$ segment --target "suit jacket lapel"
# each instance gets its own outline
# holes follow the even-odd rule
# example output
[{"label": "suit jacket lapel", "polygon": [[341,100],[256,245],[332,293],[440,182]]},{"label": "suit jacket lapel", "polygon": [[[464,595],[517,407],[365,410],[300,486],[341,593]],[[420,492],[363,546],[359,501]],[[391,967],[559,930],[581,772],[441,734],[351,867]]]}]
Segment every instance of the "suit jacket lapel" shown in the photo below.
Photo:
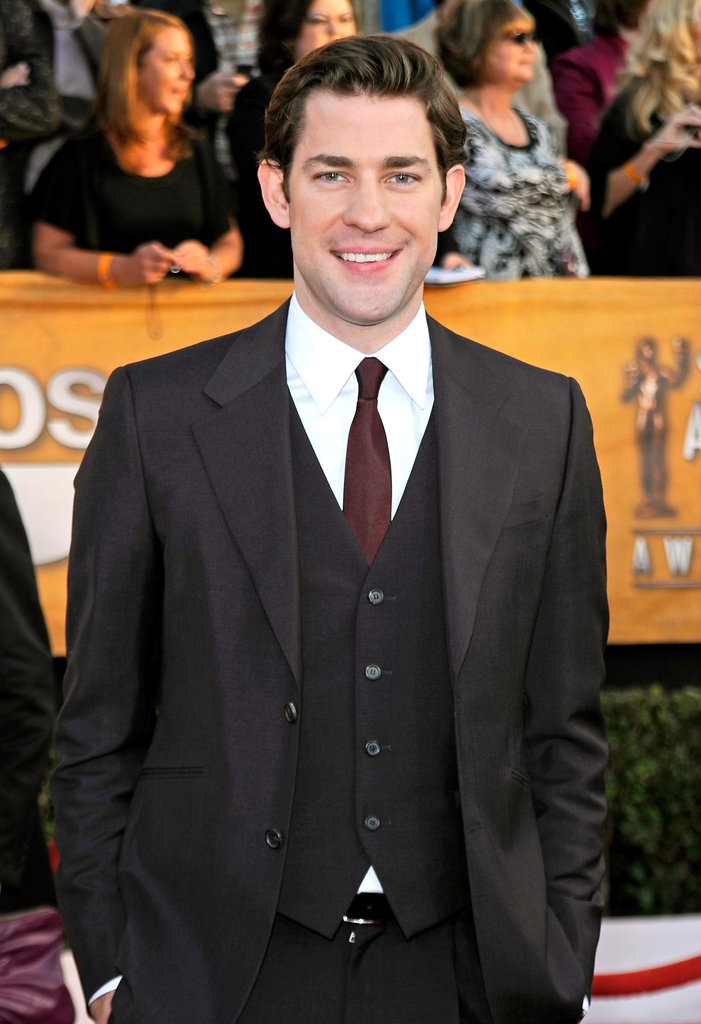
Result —
[{"label": "suit jacket lapel", "polygon": [[[230,350],[204,390],[221,408],[194,424],[192,429],[223,515],[247,565],[274,632],[298,684],[301,680],[301,638],[298,557],[289,430],[289,395],[286,382],[284,339],[288,303],[269,317],[235,337]],[[479,357],[480,347],[450,332],[429,317],[433,364],[441,518],[441,534],[449,649],[454,678],[458,676],[470,642],[482,580],[511,502],[525,430],[509,416],[508,395],[498,381],[487,379]]]},{"label": "suit jacket lapel", "polygon": [[508,416],[508,395],[500,381],[487,378],[479,356],[480,346],[456,335],[429,318],[433,368],[437,438],[442,552],[449,654],[455,681],[466,656],[473,629],[482,581],[510,505],[526,431]]},{"label": "suit jacket lapel", "polygon": [[290,417],[284,353],[284,342],[288,303],[272,315],[235,337],[228,353],[203,391],[222,408],[193,424],[193,432],[222,512],[245,562],[276,637],[298,685],[301,681],[301,657],[298,556],[289,431]]}]

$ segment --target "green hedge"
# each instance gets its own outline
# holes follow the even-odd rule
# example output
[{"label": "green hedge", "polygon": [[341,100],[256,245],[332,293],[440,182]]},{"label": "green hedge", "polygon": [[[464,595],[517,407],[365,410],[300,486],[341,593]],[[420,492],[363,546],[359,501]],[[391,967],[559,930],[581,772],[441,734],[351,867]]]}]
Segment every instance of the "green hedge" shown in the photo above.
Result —
[{"label": "green hedge", "polygon": [[[608,895],[607,910],[612,916],[701,912],[701,688],[667,692],[658,687],[620,691],[604,690],[602,697],[609,730],[610,760],[607,778],[609,813],[607,824]],[[53,829],[53,810],[46,785],[40,799],[49,839]]]},{"label": "green hedge", "polygon": [[610,761],[607,776],[609,815],[607,826],[607,852],[609,868],[608,910],[612,915],[668,914],[701,911],[701,689],[689,688],[669,693],[655,686],[645,690],[603,691],[603,702],[609,731]]}]

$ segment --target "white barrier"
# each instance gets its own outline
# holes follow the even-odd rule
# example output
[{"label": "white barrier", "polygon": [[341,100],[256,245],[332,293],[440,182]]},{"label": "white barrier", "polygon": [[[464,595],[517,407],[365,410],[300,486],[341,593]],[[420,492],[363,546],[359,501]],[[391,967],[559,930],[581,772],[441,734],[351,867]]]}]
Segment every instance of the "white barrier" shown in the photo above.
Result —
[{"label": "white barrier", "polygon": [[[689,915],[604,919],[596,958],[595,975],[625,975],[682,962],[701,956],[701,915]],[[585,1024],[701,1024],[701,979],[691,983],[642,994],[611,997],[594,996]]]}]

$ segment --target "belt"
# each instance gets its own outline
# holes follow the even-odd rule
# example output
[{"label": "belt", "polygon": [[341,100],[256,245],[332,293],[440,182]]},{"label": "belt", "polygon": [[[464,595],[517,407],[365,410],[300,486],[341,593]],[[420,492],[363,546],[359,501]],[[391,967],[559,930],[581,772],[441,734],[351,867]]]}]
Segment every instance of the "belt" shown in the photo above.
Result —
[{"label": "belt", "polygon": [[343,918],[343,922],[360,925],[381,925],[396,918],[385,895],[381,893],[362,892],[355,896]]}]

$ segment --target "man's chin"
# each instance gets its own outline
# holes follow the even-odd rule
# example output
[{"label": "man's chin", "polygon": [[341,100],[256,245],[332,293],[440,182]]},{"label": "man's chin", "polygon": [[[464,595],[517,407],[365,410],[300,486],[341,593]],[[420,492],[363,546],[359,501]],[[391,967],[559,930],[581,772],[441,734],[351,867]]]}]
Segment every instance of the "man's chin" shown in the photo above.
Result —
[{"label": "man's chin", "polygon": [[400,298],[391,297],[378,301],[376,297],[369,297],[365,303],[339,299],[334,305],[334,312],[337,317],[351,324],[361,327],[373,327],[387,322],[400,314],[409,302],[403,294]]},{"label": "man's chin", "polygon": [[354,325],[371,327],[385,322],[399,315],[412,301],[418,291],[423,290],[423,274],[412,280],[379,281],[370,279],[335,282],[325,298],[330,301],[336,315]]}]

